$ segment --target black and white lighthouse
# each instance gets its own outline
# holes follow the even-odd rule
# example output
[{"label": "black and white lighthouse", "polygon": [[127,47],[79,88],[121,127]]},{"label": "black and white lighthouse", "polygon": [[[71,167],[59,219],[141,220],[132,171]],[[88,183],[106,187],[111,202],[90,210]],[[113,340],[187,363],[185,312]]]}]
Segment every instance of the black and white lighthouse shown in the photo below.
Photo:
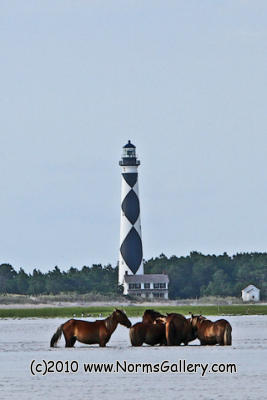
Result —
[{"label": "black and white lighthouse", "polygon": [[141,164],[136,155],[136,147],[129,141],[123,148],[122,158],[119,163],[122,168],[121,205],[120,234],[120,245],[119,266],[118,283],[123,286],[123,295],[138,296],[150,299],[157,298],[168,299],[168,289],[169,279],[166,274],[144,274],[143,257],[143,251],[141,231],[140,206],[138,184],[138,166]]},{"label": "black and white lighthouse", "polygon": [[143,266],[143,254],[141,230],[140,210],[140,206],[138,184],[138,174],[137,170],[140,163],[136,155],[136,147],[129,141],[123,148],[122,158],[119,162],[119,164],[122,168],[121,203],[120,236],[119,276],[119,284],[123,284],[125,275],[141,275],[144,273]]}]

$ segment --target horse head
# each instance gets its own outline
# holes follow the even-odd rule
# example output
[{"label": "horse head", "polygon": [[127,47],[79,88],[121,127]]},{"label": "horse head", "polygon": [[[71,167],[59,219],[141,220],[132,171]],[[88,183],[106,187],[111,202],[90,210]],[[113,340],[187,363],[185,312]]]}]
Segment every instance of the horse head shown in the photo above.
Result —
[{"label": "horse head", "polygon": [[128,327],[126,328],[130,328],[132,324],[131,325],[131,321],[128,318],[125,312],[121,310],[117,309],[115,309],[115,311],[113,313],[118,323],[120,323],[122,325]]},{"label": "horse head", "polygon": [[142,322],[145,323],[154,323],[155,320],[160,317],[165,317],[160,313],[151,309],[146,309],[143,315]]},{"label": "horse head", "polygon": [[199,324],[201,324],[202,320],[203,321],[207,319],[203,316],[201,315],[193,315],[193,313],[189,313],[191,314],[191,316],[190,320],[189,320],[193,328],[196,329],[198,328]]}]

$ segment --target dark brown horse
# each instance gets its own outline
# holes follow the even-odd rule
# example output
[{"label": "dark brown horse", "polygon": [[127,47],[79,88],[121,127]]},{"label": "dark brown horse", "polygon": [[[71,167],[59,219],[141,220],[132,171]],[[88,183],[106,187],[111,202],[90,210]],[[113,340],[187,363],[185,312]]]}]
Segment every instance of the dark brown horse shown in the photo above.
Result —
[{"label": "dark brown horse", "polygon": [[217,345],[215,344],[224,345],[232,345],[232,328],[229,322],[224,319],[216,320],[218,321],[213,322],[200,315],[196,316],[192,315],[190,320],[193,328],[195,331],[197,336],[200,341],[201,345]]},{"label": "dark brown horse", "polygon": [[165,329],[165,325],[161,323],[153,324],[155,323],[147,323],[139,322],[132,326],[130,330],[130,339],[132,346],[142,346],[143,342],[152,346],[157,344],[166,345]]},{"label": "dark brown horse", "polygon": [[144,312],[142,319],[142,322],[136,323],[130,330],[130,338],[132,346],[140,346],[144,343],[148,344],[152,346],[157,344],[166,345],[165,328],[164,324],[160,323],[155,323],[157,318],[164,316],[156,311],[149,309]]},{"label": "dark brown horse", "polygon": [[94,322],[89,322],[81,320],[70,319],[59,327],[56,332],[51,339],[50,347],[54,347],[54,346],[58,341],[63,333],[65,340],[65,347],[73,347],[77,339],[80,343],[91,344],[98,344],[102,347],[105,347],[111,336],[117,327],[118,323],[125,326],[130,329],[131,323],[124,312],[120,310],[116,309],[110,316],[103,320],[97,320]]},{"label": "dark brown horse", "polygon": [[186,345],[191,341],[195,340],[197,336],[193,328],[192,327],[190,319],[186,319],[182,314],[172,313],[167,315],[167,317],[161,317],[156,320],[165,323],[165,331],[167,343],[168,346],[180,345],[182,342]]}]

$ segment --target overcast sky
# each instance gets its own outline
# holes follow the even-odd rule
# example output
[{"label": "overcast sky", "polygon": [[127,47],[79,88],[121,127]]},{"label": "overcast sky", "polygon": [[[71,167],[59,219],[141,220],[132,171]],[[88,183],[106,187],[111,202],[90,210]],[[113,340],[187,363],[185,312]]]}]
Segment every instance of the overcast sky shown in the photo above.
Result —
[{"label": "overcast sky", "polygon": [[224,0],[160,0],[60,0],[0,0],[0,167],[1,175],[0,198],[0,263],[9,262],[18,270],[21,266],[29,273],[36,267],[45,272],[57,265],[62,269],[98,263],[116,265],[119,253],[120,198],[121,171],[118,164],[124,144],[130,139],[136,146],[141,165],[139,169],[139,180],[144,258],[148,259],[162,254],[182,256],[194,250],[207,254],[266,251],[267,239],[267,116],[266,109],[267,87],[267,54],[266,1]]}]

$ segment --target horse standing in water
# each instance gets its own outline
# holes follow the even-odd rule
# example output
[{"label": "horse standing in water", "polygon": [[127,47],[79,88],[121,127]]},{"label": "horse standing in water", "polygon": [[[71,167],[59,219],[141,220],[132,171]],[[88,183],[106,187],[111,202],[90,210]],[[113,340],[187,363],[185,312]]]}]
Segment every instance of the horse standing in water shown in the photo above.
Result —
[{"label": "horse standing in water", "polygon": [[54,346],[58,341],[63,333],[65,340],[65,347],[73,347],[77,339],[80,343],[91,344],[98,344],[102,347],[105,347],[111,336],[117,327],[118,323],[129,328],[131,327],[131,322],[123,311],[116,309],[110,316],[103,320],[97,320],[94,322],[89,322],[81,320],[70,319],[59,327],[56,332],[51,339],[50,343],[50,347],[54,347]]},{"label": "horse standing in water", "polygon": [[192,326],[196,333],[197,337],[200,341],[201,345],[217,345],[215,344],[224,345],[232,345],[232,328],[229,322],[224,319],[216,320],[218,321],[213,322],[207,319],[201,315],[196,316],[192,315],[190,319]]},{"label": "horse standing in water", "polygon": [[161,323],[155,323],[157,318],[164,316],[157,311],[151,310],[146,310],[143,315],[142,322],[137,323],[131,327],[130,332],[130,338],[132,346],[142,346],[143,342],[150,345],[153,346],[157,344],[166,345],[165,325]]},{"label": "horse standing in water", "polygon": [[168,346],[180,345],[183,342],[185,346],[191,341],[195,340],[197,336],[191,324],[190,319],[186,319],[182,314],[172,313],[167,315],[167,317],[161,317],[156,320],[165,323],[165,331],[167,343]]}]

